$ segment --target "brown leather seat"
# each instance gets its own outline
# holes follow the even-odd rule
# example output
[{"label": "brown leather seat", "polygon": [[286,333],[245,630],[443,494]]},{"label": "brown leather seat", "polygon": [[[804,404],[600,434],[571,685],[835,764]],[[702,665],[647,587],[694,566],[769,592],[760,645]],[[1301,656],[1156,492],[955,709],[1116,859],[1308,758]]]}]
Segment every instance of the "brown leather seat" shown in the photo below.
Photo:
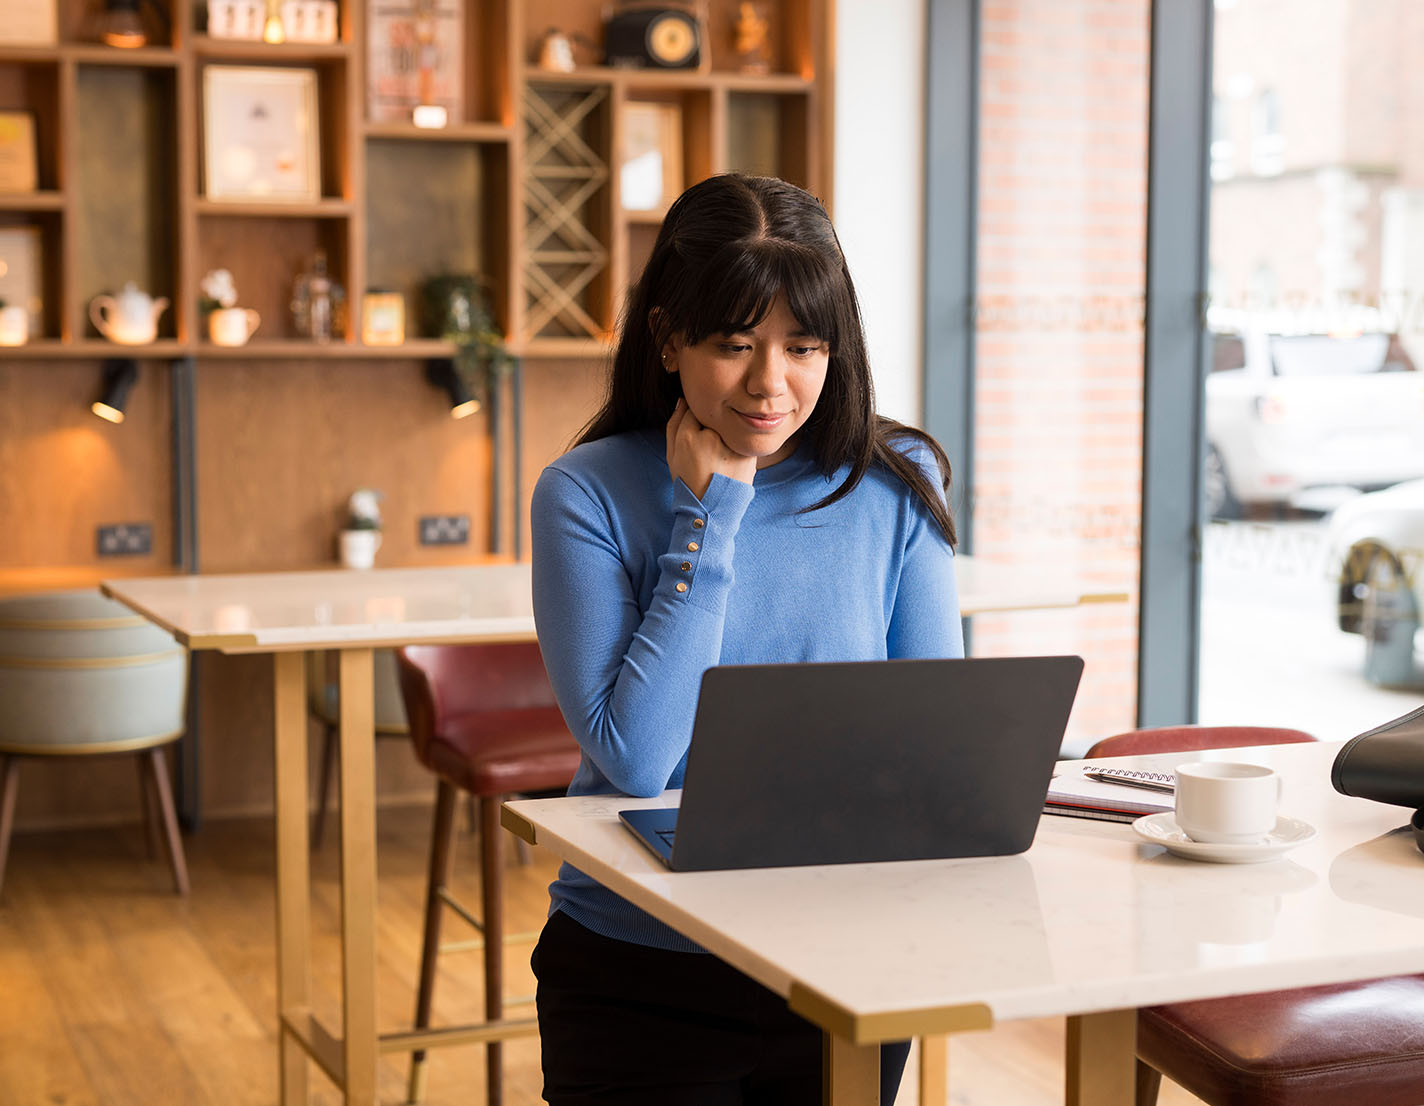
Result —
[{"label": "brown leather seat", "polygon": [[[1137,1025],[1137,1106],[1154,1106],[1163,1074],[1212,1106],[1418,1106],[1424,1103],[1424,975],[1399,977],[1164,1005],[1139,1010]],[[1131,731],[1098,741],[1086,754],[1086,759],[1314,741],[1305,731],[1277,727],[1188,725]]]},{"label": "brown leather seat", "polygon": [[[481,846],[482,923],[484,942],[486,1020],[495,1021],[503,1015],[502,956],[502,857],[499,812],[502,800],[512,794],[566,789],[579,765],[581,753],[558,708],[536,643],[503,643],[450,646],[409,646],[397,652],[401,689],[416,757],[438,777],[425,917],[425,926],[415,1024],[418,1029],[429,1025],[442,916],[451,866],[455,808],[460,790],[478,799]],[[487,1103],[498,1106],[502,1099],[502,1045],[496,1040],[487,1043]],[[424,1052],[414,1054],[408,1101],[419,1101],[423,1088]]]},{"label": "brown leather seat", "polygon": [[1137,1052],[1140,1059],[1212,1106],[1415,1106],[1424,1103],[1424,974],[1160,1006],[1139,1011]]}]

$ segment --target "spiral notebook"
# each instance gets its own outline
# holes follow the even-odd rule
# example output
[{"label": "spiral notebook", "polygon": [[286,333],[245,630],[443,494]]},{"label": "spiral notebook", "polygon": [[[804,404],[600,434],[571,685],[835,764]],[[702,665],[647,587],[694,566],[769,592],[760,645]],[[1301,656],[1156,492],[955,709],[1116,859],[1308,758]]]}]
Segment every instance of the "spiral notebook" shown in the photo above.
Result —
[{"label": "spiral notebook", "polygon": [[1157,773],[1087,764],[1075,769],[1065,769],[1051,780],[1042,813],[1074,817],[1123,822],[1131,822],[1144,815],[1174,811],[1173,795],[1143,789],[1128,782],[1108,782],[1104,779],[1089,778],[1086,773],[1093,772],[1106,777],[1117,776],[1126,781],[1143,780],[1163,785],[1174,784],[1175,776],[1170,773]]}]

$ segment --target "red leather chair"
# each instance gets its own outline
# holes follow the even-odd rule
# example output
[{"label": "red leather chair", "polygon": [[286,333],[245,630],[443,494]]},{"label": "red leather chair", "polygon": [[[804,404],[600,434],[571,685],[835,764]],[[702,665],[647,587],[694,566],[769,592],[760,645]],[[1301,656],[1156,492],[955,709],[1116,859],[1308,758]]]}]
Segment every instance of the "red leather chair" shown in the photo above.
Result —
[{"label": "red leather chair", "polygon": [[1185,752],[1246,746],[1297,743],[1315,741],[1313,735],[1297,729],[1260,726],[1222,726],[1180,725],[1133,730],[1099,740],[1087,752],[1084,759],[1175,752]]},{"label": "red leather chair", "polygon": [[[1136,1106],[1155,1106],[1163,1074],[1211,1106],[1338,1106],[1341,1102],[1369,1106],[1417,1106],[1424,1101],[1424,974],[1156,1006],[1138,1010]],[[1132,731],[1101,740],[1089,750],[1084,759],[1310,741],[1315,738],[1300,730],[1249,726],[1180,726]]]},{"label": "red leather chair", "polygon": [[[580,762],[580,751],[558,708],[536,643],[502,643],[449,646],[410,646],[397,651],[400,685],[417,759],[438,777],[432,838],[422,954],[415,1020],[416,1029],[429,1026],[443,905],[450,905],[470,921],[475,919],[454,903],[446,889],[451,865],[455,810],[460,790],[478,799],[482,901],[484,952],[486,1021],[498,1020],[503,1014],[502,961],[503,944],[500,803],[510,794],[562,790],[568,786]],[[502,1098],[502,1045],[496,1040],[487,1043],[487,1103],[500,1106]],[[424,1051],[413,1053],[409,1100],[417,1103],[423,1090]]]}]

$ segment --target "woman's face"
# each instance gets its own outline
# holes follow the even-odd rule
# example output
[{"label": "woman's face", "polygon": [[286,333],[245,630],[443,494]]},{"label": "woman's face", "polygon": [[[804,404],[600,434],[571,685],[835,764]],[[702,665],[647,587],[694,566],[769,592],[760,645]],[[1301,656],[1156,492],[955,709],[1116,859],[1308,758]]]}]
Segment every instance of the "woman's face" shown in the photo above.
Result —
[{"label": "woman's face", "polygon": [[794,437],[811,415],[825,383],[829,359],[829,344],[818,337],[805,334],[788,308],[783,297],[778,294],[765,318],[754,329],[731,335],[713,334],[694,346],[683,345],[676,337],[666,346],[668,371],[678,373],[689,410],[702,425],[717,432],[732,452],[757,458],[760,469],[790,457],[796,447]]}]

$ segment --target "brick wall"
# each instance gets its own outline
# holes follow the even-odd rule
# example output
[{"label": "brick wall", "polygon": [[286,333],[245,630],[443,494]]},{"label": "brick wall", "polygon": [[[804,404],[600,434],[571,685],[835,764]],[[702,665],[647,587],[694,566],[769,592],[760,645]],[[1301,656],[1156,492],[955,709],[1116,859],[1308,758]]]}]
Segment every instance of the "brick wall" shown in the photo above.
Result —
[{"label": "brick wall", "polygon": [[972,649],[976,655],[1077,652],[1088,664],[1069,730],[1069,748],[1082,748],[1096,737],[1133,727],[1135,720],[1145,268],[1150,0],[986,0],[983,9],[978,285],[975,480],[971,490],[975,554],[1022,565],[1026,571],[1060,570],[1133,595],[1127,604],[975,618]]}]

